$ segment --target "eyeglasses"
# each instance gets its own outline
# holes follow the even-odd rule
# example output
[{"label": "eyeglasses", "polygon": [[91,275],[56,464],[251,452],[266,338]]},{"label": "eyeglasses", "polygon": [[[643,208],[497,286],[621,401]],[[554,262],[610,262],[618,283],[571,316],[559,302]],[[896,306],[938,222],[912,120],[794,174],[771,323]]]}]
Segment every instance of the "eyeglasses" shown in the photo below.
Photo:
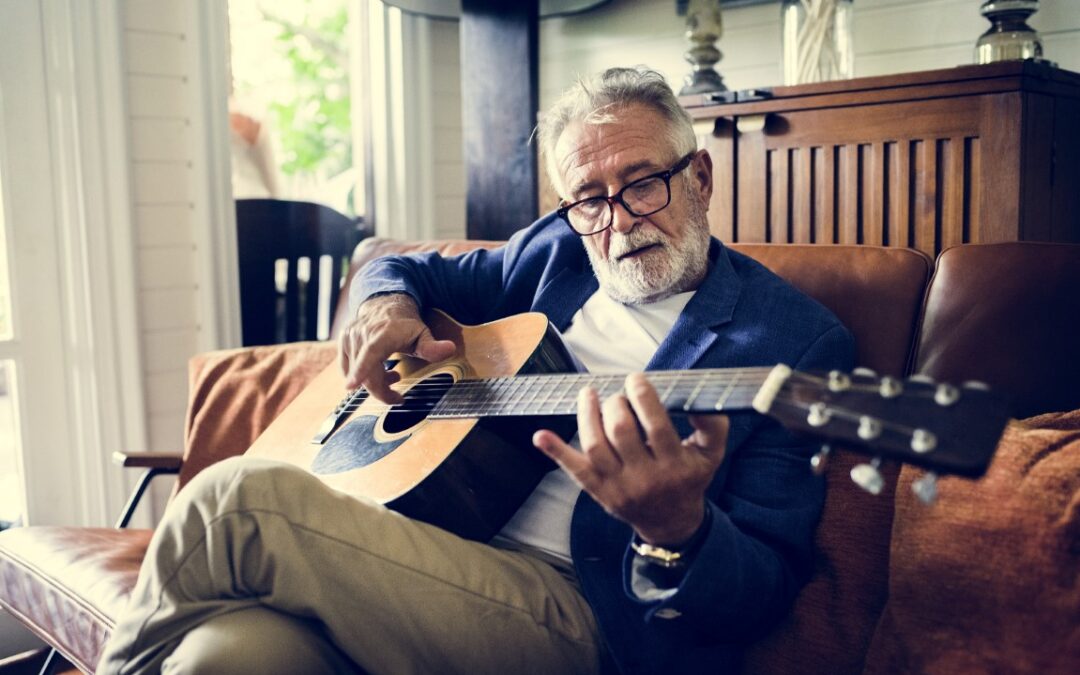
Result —
[{"label": "eyeglasses", "polygon": [[670,179],[689,165],[695,153],[692,152],[681,159],[668,170],[649,175],[629,183],[613,195],[591,197],[571,203],[561,205],[556,212],[578,235],[587,236],[598,234],[612,226],[614,214],[614,205],[619,202],[632,216],[643,217],[659,212],[668,206],[671,198]]}]

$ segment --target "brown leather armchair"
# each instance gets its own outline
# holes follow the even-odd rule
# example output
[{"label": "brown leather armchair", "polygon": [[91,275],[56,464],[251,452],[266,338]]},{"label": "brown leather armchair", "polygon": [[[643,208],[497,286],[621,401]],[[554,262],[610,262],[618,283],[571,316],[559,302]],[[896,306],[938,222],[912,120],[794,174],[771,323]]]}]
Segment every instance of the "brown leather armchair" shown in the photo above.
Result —
[{"label": "brown leather armchair", "polygon": [[[1074,337],[1080,333],[1080,245],[1016,243],[962,246],[945,251],[935,263],[917,251],[893,248],[810,245],[732,245],[757,259],[833,310],[856,336],[859,364],[897,377],[917,371],[953,381],[980,379],[1012,395],[1017,415],[1080,408],[1080,365]],[[840,452],[827,469],[828,497],[817,535],[817,572],[798,599],[789,619],[748,650],[746,668],[750,672],[807,672],[856,673],[874,669],[865,661],[889,594],[891,535],[895,504],[905,496],[894,492],[900,467],[884,467],[889,488],[876,498],[861,492],[846,476],[857,458]],[[0,607],[10,612],[80,669],[90,674],[133,585],[151,530],[27,526],[0,533]],[[203,354],[192,359],[190,400],[184,457],[125,457],[128,465],[173,467],[180,471],[178,489],[209,463],[241,452],[335,354],[333,344],[298,343]],[[356,247],[351,274],[368,261],[383,254],[438,248],[447,254],[495,242],[438,242],[404,243],[369,238]],[[347,316],[342,302],[335,315],[335,333]]]}]

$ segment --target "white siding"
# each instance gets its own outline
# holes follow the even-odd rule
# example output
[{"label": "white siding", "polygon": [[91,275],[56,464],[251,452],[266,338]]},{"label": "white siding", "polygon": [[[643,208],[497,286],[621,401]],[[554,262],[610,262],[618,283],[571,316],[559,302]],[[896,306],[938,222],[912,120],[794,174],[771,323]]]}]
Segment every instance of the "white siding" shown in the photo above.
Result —
[{"label": "white siding", "polygon": [[435,236],[441,238],[465,238],[465,178],[463,166],[463,141],[461,107],[460,50],[458,21],[432,21],[430,33],[432,40],[430,52],[432,59],[431,69],[432,75],[433,144],[432,153],[434,164],[433,178],[434,192]]},{"label": "white siding", "polygon": [[[617,65],[647,64],[662,72],[676,89],[690,68],[682,56],[688,45],[684,38],[684,18],[676,16],[672,2],[665,0],[615,0],[592,13],[541,21],[540,54],[541,107],[545,106],[578,75]],[[860,77],[945,68],[973,63],[974,42],[991,24],[979,14],[977,0],[854,0],[855,75]],[[730,90],[774,86],[781,82],[779,3],[723,10],[724,32],[717,46],[724,54],[717,67]],[[1046,0],[1030,22],[1042,34],[1045,56],[1067,70],[1080,71],[1080,3],[1075,0]]]},{"label": "white siding", "polygon": [[195,61],[189,52],[193,41],[185,34],[192,19],[186,14],[194,9],[185,0],[125,0],[123,16],[133,191],[136,223],[141,344],[145,359],[143,376],[148,420],[149,451],[176,451],[182,448],[187,391],[187,361],[197,350],[199,327],[195,245],[192,151],[198,141],[192,137],[192,69]]}]

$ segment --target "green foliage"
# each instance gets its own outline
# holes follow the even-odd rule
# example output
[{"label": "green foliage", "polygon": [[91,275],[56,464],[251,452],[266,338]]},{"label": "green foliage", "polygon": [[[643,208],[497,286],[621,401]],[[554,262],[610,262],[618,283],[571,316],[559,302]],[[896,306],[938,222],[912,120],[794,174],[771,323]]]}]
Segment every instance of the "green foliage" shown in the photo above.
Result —
[{"label": "green foliage", "polygon": [[316,0],[306,0],[302,20],[297,22],[275,14],[264,6],[260,8],[263,18],[279,27],[274,50],[291,65],[291,86],[281,88],[291,94],[270,104],[273,125],[278,132],[282,155],[279,159],[280,168],[285,175],[307,174],[322,181],[352,168],[350,102],[347,41],[348,11],[343,3],[329,12],[321,14],[316,10],[327,3]]}]

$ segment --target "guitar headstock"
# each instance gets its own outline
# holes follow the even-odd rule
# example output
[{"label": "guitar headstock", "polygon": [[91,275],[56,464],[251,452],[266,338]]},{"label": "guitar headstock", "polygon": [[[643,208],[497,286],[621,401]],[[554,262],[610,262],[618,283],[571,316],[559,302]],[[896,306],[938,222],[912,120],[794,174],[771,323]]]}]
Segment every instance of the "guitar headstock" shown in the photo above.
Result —
[{"label": "guitar headstock", "polygon": [[1006,400],[979,383],[953,385],[918,376],[903,380],[878,376],[869,371],[857,370],[850,374],[835,371],[828,373],[792,373],[783,383],[772,402],[769,413],[791,430],[834,440],[877,457],[892,459],[919,466],[940,474],[953,474],[974,478],[985,473],[1009,417]]}]

